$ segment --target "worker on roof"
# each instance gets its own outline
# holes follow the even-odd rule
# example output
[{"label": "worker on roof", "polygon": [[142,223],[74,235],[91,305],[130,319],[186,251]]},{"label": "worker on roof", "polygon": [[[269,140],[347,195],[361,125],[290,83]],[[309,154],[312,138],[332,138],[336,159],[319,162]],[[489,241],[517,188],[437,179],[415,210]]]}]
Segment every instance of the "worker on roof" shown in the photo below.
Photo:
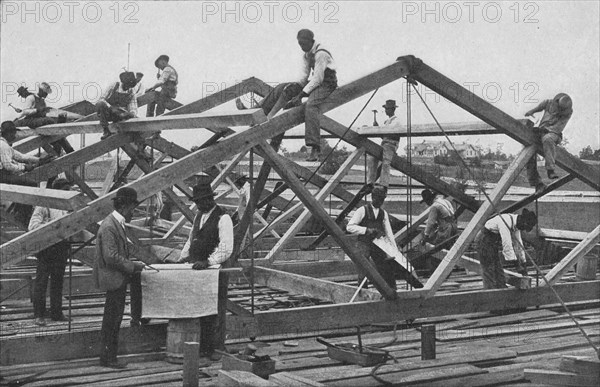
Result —
[{"label": "worker on roof", "polygon": [[526,259],[521,235],[521,231],[530,232],[537,223],[537,217],[535,213],[524,208],[520,215],[510,214],[503,214],[494,216],[486,222],[482,230],[476,238],[478,256],[482,270],[483,285],[485,289],[489,289],[506,288],[506,283],[503,267],[499,253],[500,249],[505,261],[513,263],[521,274],[526,274]]},{"label": "worker on roof", "polygon": [[96,104],[96,110],[103,130],[102,141],[112,135],[109,129],[109,121],[117,122],[137,117],[137,99],[133,91],[134,88],[138,82],[133,72],[124,72],[119,75],[120,82],[114,82],[108,86],[98,102]]},{"label": "worker on roof", "polygon": [[[281,108],[289,108],[301,105],[302,98],[308,97],[305,110],[305,145],[311,149],[306,161],[317,161],[320,155],[320,125],[321,105],[337,87],[337,80],[336,65],[330,52],[314,40],[314,33],[307,29],[301,29],[297,35],[297,40],[303,52],[303,59],[304,63],[301,77],[297,82],[283,83],[275,87],[261,102],[260,106],[270,120]],[[238,97],[236,104],[239,109],[246,109]]]},{"label": "worker on roof", "polygon": [[[17,89],[17,93],[20,97],[25,99],[25,105],[20,114],[15,121],[15,126],[26,126],[34,129],[45,125],[49,125],[59,123],[63,123],[67,121],[67,113],[59,113],[57,117],[48,117],[47,114],[50,109],[46,105],[45,98],[53,92],[48,83],[42,82],[39,86],[37,94],[30,92],[26,87],[22,86]],[[74,151],[66,137],[56,141],[51,144],[58,155],[60,155],[62,149],[66,153],[70,153]]]},{"label": "worker on roof", "polygon": [[[544,111],[538,127],[534,128],[536,135],[543,146],[543,150],[548,179],[556,179],[559,177],[556,173],[555,157],[556,153],[556,146],[563,140],[563,132],[573,113],[571,97],[564,93],[559,93],[552,99],[548,99],[543,101],[536,107],[525,113],[525,117],[532,116],[536,113]],[[529,161],[527,165],[527,173],[529,182],[531,186],[535,187],[537,192],[542,191],[545,187],[537,170],[537,157],[533,156]]]},{"label": "worker on roof", "polygon": [[[368,172],[367,181],[367,189],[372,189],[373,186],[377,177],[377,169],[381,164],[381,171],[379,180],[379,184],[387,190],[389,186],[391,165],[392,158],[396,154],[398,147],[400,138],[399,134],[384,135],[381,144],[383,150],[381,162],[373,156],[369,154],[367,161]],[[388,126],[397,125],[397,118],[395,114],[395,111],[397,107],[395,100],[387,100],[383,107],[388,118],[384,122],[384,126]]]},{"label": "worker on roof", "polygon": [[436,196],[431,190],[426,189],[421,192],[422,199],[420,203],[426,203],[429,207],[429,212],[428,217],[421,241],[422,246],[428,243],[433,245],[437,245],[445,242],[458,233],[457,222],[455,218],[455,211],[451,202],[439,195]]},{"label": "worker on roof", "polygon": [[165,55],[160,55],[155,61],[155,65],[158,69],[157,78],[157,82],[151,87],[146,90],[146,92],[151,92],[160,88],[160,90],[155,93],[155,100],[148,104],[146,116],[149,117],[158,116],[163,114],[166,108],[170,109],[170,103],[177,96],[178,74],[176,70],[169,64],[169,56]]}]

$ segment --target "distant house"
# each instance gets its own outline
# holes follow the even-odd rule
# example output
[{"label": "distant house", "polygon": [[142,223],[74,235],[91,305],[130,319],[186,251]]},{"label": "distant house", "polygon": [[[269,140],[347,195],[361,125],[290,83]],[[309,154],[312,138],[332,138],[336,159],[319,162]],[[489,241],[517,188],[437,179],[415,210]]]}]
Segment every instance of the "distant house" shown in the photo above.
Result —
[{"label": "distant house", "polygon": [[501,170],[503,170],[507,168],[510,163],[510,161],[493,161],[494,165],[494,169]]},{"label": "distant house", "polygon": [[[441,141],[431,141],[423,140],[423,142],[417,144],[413,144],[411,150],[411,156],[416,157],[434,158],[436,156],[446,156],[454,149],[449,143]],[[467,143],[460,143],[453,146],[462,158],[467,159],[475,158],[481,154],[481,148]]]}]

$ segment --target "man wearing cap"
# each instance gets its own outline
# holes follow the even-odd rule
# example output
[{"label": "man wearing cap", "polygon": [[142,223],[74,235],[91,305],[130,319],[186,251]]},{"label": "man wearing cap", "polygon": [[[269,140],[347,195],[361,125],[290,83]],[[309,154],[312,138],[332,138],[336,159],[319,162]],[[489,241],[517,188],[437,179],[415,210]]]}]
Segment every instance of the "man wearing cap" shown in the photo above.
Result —
[{"label": "man wearing cap", "polygon": [[150,92],[160,88],[160,91],[156,92],[154,101],[148,104],[146,117],[150,117],[162,115],[169,104],[177,95],[178,75],[177,71],[169,64],[169,57],[166,55],[160,55],[155,61],[155,65],[158,69],[157,77],[157,81],[153,86],[146,90],[146,92]]},{"label": "man wearing cap", "polygon": [[[548,99],[543,101],[536,107],[525,113],[525,117],[532,116],[536,113],[543,111],[543,115],[538,127],[533,128],[537,136],[539,136],[543,149],[548,179],[556,179],[559,177],[555,171],[556,167],[555,162],[556,147],[562,140],[563,136],[562,134],[573,113],[571,97],[564,93],[559,93],[552,99]],[[533,156],[529,161],[527,165],[527,172],[529,183],[539,191],[543,190],[545,186],[537,170],[537,157]]]},{"label": "man wearing cap", "polygon": [[[54,321],[69,321],[62,311],[62,294],[64,274],[70,246],[68,241],[63,240],[37,253],[37,265],[33,296],[34,316],[34,324],[41,326],[46,325],[45,317],[46,313],[46,292],[49,278],[50,280],[50,318]],[[30,231],[40,227],[45,224],[62,217],[69,211],[40,206],[34,209],[33,214],[30,220],[28,230]],[[58,178],[53,181],[52,189],[69,191],[73,185],[66,179],[62,178]]]},{"label": "man wearing cap", "polygon": [[437,245],[447,240],[457,234],[458,230],[454,207],[450,201],[440,196],[436,196],[431,190],[426,189],[421,192],[422,199],[420,203],[426,203],[429,207],[429,212],[421,244],[429,243]]},{"label": "man wearing cap", "polygon": [[106,297],[101,332],[100,364],[105,367],[116,368],[126,367],[117,362],[118,342],[119,331],[124,312],[127,284],[130,284],[131,298],[131,326],[140,325],[142,308],[141,279],[140,273],[144,267],[144,263],[130,260],[141,251],[128,238],[124,223],[131,220],[134,209],[138,206],[137,193],[133,188],[123,187],[117,191],[113,201],[114,211],[103,220],[97,233],[96,248],[96,260],[94,265],[93,276],[96,286],[106,292]]},{"label": "man wearing cap", "polygon": [[[43,126],[59,123],[63,123],[67,121],[67,117],[66,113],[59,114],[57,118],[50,117],[46,116],[49,109],[46,105],[45,98],[53,92],[48,83],[42,82],[39,87],[37,95],[28,91],[26,87],[22,86],[18,88],[17,92],[19,96],[25,99],[25,107],[21,110],[21,114],[15,120],[15,126],[26,126],[34,129]],[[68,153],[75,151],[65,137],[56,141],[51,144],[54,148],[57,154],[61,154],[61,149]]]},{"label": "man wearing cap", "polygon": [[[195,217],[189,237],[182,250],[179,261],[193,263],[192,268],[196,270],[209,269],[217,269],[226,264],[233,251],[233,225],[230,217],[214,200],[214,194],[208,181],[202,181],[193,188],[193,200],[198,209],[198,213]],[[209,316],[201,318],[200,353],[211,360],[216,361],[220,359],[219,355],[215,353],[215,349],[224,350],[224,345],[226,329],[226,320],[225,322],[228,278],[222,271],[219,276],[218,293],[218,315]]]},{"label": "man wearing cap", "polygon": [[[397,152],[400,136],[399,134],[384,135],[381,144],[383,150],[381,164],[381,170],[379,184],[383,186],[387,190],[389,186],[391,162],[393,157]],[[398,124],[397,119],[395,115],[395,111],[397,107],[395,100],[387,100],[383,106],[388,117],[384,122],[384,126],[390,126]],[[377,177],[377,170],[380,163],[375,157],[368,155],[368,174],[367,183],[371,189],[372,188]]]},{"label": "man wearing cap", "polygon": [[520,215],[510,214],[503,214],[494,216],[485,223],[484,227],[476,238],[478,255],[482,270],[482,276],[484,288],[489,289],[505,288],[506,284],[503,267],[499,253],[501,248],[505,261],[514,263],[521,274],[526,274],[525,266],[526,261],[521,234],[522,230],[530,232],[537,223],[537,217],[534,212],[524,209]]},{"label": "man wearing cap", "polygon": [[138,84],[134,72],[122,72],[119,77],[121,82],[114,82],[108,86],[98,102],[96,104],[96,111],[99,117],[99,121],[103,129],[102,141],[112,135],[109,129],[109,121],[117,122],[137,117],[137,99],[132,89]]},{"label": "man wearing cap", "polygon": [[[380,185],[374,187],[371,193],[371,203],[357,209],[347,225],[347,231],[358,236],[357,244],[357,248],[363,256],[370,257],[375,266],[388,285],[393,289],[396,289],[396,281],[394,275],[394,271],[393,260],[388,258],[386,253],[373,243],[373,240],[385,235],[393,244],[395,241],[390,222],[388,213],[381,208],[386,198],[386,190]],[[363,272],[359,270],[358,284],[360,286],[365,276]]]}]

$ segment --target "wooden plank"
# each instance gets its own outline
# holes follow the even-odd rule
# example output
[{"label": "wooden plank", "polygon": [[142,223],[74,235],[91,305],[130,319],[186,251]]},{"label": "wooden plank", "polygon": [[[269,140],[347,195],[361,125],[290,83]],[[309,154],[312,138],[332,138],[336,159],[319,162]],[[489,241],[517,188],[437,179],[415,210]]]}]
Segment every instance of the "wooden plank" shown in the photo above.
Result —
[{"label": "wooden plank", "polygon": [[[363,156],[365,150],[358,148],[351,153],[325,186],[315,195],[316,201],[321,205],[343,178],[347,174],[358,159]],[[310,219],[312,212],[307,208],[301,213],[275,246],[268,253],[265,258],[270,260],[272,263],[275,258],[285,247],[288,241],[298,233]],[[288,217],[295,213],[290,210],[288,213]],[[286,214],[282,214],[279,218],[283,218]]]},{"label": "wooden plank", "polygon": [[475,238],[478,231],[482,228],[489,217],[496,211],[496,207],[526,164],[531,157],[535,155],[535,146],[530,146],[523,149],[511,164],[494,189],[489,195],[489,201],[484,202],[480,207],[469,223],[467,227],[461,234],[453,246],[422,289],[428,292],[428,298],[436,292],[452,270],[455,264],[464,253],[470,244]]},{"label": "wooden plank", "polygon": [[554,266],[550,272],[545,275],[546,280],[542,282],[541,286],[545,286],[552,285],[559,281],[566,272],[568,271],[590,251],[594,248],[596,244],[600,242],[600,226],[598,226],[566,256],[555,266]]},{"label": "wooden plank", "polygon": [[289,372],[278,372],[269,376],[269,380],[275,383],[280,386],[293,387],[325,387],[325,385],[321,383],[317,382],[311,380]]},{"label": "wooden plank", "polygon": [[428,208],[412,220],[412,224],[408,224],[396,233],[394,237],[397,243],[402,244],[406,244],[401,242],[405,241],[403,240],[413,234],[423,223],[425,223],[428,218],[430,209]]},{"label": "wooden plank", "polygon": [[293,173],[285,168],[284,164],[280,162],[280,157],[264,140],[260,146],[265,153],[269,162],[276,171],[286,182],[294,192],[312,213],[318,219],[322,222],[324,226],[352,260],[365,272],[367,277],[372,281],[379,292],[387,299],[394,299],[397,293],[388,286],[375,267],[367,257],[363,257],[347,239],[345,233],[324,210],[321,205],[303,185]]},{"label": "wooden plank", "polygon": [[[138,197],[142,200],[178,181],[234,155],[248,150],[266,138],[272,138],[301,123],[304,119],[304,105],[289,110],[262,124],[256,126],[250,131],[235,134],[220,141],[211,147],[197,151],[171,164],[153,172],[127,185],[138,191]],[[15,262],[30,253],[34,253],[59,241],[75,233],[89,224],[100,220],[112,211],[112,197],[117,193],[111,193],[93,202],[89,206],[50,223],[23,236],[14,239],[0,246],[1,268]],[[335,90],[330,96],[327,103],[321,107],[323,113],[408,74],[413,63],[409,60],[402,60]]]},{"label": "wooden plank", "polygon": [[2,192],[2,200],[38,206],[54,208],[64,210],[76,210],[84,207],[88,201],[82,193],[74,191],[68,191],[42,188],[25,186],[12,185],[0,183],[0,192]]},{"label": "wooden plank", "polygon": [[519,201],[508,206],[501,211],[501,213],[511,213],[515,212],[533,202],[543,196],[555,190],[573,180],[576,177],[571,174],[564,176],[559,179],[554,181],[550,184],[545,187],[542,191],[534,193],[531,195]]},{"label": "wooden plank", "polygon": [[538,383],[546,385],[573,386],[583,387],[584,386],[597,386],[600,382],[600,377],[597,375],[580,375],[573,373],[565,372],[556,370],[556,371],[541,369],[524,368],[524,374],[526,379],[533,383]]},{"label": "wooden plank", "polygon": [[560,371],[571,372],[578,374],[593,375],[600,376],[600,359],[587,356],[574,356],[564,355],[561,359],[560,367]]},{"label": "wooden plank", "polygon": [[[405,160],[394,154],[391,166],[421,183],[438,192],[440,192],[452,197],[471,211],[475,212],[480,204],[473,198],[465,194],[461,191],[440,179],[427,172],[415,165],[409,163]],[[381,146],[359,135],[354,131],[325,116],[321,117],[321,127],[325,130],[340,137],[345,141],[356,147],[362,147],[370,154],[378,159],[382,158],[383,150]]]},{"label": "wooden plank", "polygon": [[[261,109],[239,111],[218,113],[200,113],[177,115],[162,115],[157,117],[141,118],[134,118],[124,121],[109,124],[109,128],[113,132],[119,133],[142,132],[152,133],[157,131],[175,129],[188,129],[239,126],[247,126],[264,122],[266,121],[266,117]],[[35,129],[23,129],[19,131],[18,138],[36,135],[68,135],[86,133],[103,133],[103,128],[99,123],[93,122],[82,123],[80,122],[48,125]],[[169,113],[176,112],[174,110]]]},{"label": "wooden plank", "polygon": [[217,385],[225,387],[277,387],[278,385],[274,383],[264,379],[252,373],[247,371],[231,370],[219,370],[217,381]]},{"label": "wooden plank", "polygon": [[[342,303],[349,302],[352,297],[357,291],[356,287],[333,282],[285,272],[265,267],[254,267],[254,278],[257,284],[272,288],[284,290],[293,294],[301,294],[306,296],[323,300],[328,300],[337,303]],[[379,299],[379,293],[366,289],[362,289],[359,293],[357,299],[358,301]]]},{"label": "wooden plank", "polygon": [[[455,122],[451,123],[445,123],[441,124],[444,130],[447,135],[471,135],[494,134],[500,133],[497,129],[484,122]],[[387,135],[397,135],[401,137],[408,137],[407,125],[385,125],[383,126],[364,126],[356,129],[357,133],[365,137],[381,137]],[[413,137],[432,136],[439,136],[443,135],[437,124],[411,124],[411,131],[410,135]]]},{"label": "wooden plank", "polygon": [[[300,307],[287,310],[273,310],[255,313],[257,336],[285,334],[290,332],[303,333],[318,333],[328,329],[351,327],[376,323],[467,313],[481,312],[492,310],[510,309],[553,304],[557,303],[556,297],[550,288],[539,287],[524,291],[512,288],[506,289],[483,290],[471,292],[442,294],[433,297],[425,301],[418,295],[424,291],[399,292],[397,301],[369,301],[353,304],[324,305],[309,307]],[[582,282],[555,285],[554,288],[566,303],[585,300],[598,300],[600,292],[600,281],[586,281]],[[233,317],[230,319],[232,335],[240,334],[244,337],[244,330]]]},{"label": "wooden plank", "polygon": [[[414,69],[417,70],[411,75],[425,86],[436,92],[480,119],[508,135],[512,138],[527,146],[538,143],[533,131],[525,126],[523,122],[515,119],[475,94],[423,63]],[[556,147],[556,164],[571,174],[573,174],[596,190],[600,190],[600,167],[591,165],[568,153],[563,147]],[[540,154],[544,154],[540,145],[536,150]]]}]

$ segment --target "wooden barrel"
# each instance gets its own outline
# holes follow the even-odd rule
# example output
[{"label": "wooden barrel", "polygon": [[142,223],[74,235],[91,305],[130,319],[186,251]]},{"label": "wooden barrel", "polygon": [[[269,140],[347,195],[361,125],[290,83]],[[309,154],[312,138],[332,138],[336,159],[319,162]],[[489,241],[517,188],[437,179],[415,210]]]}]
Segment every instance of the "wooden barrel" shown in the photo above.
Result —
[{"label": "wooden barrel", "polygon": [[589,254],[585,256],[577,263],[576,274],[576,278],[580,280],[596,280],[596,274],[598,267],[598,256]]},{"label": "wooden barrel", "polygon": [[184,342],[200,342],[200,318],[195,318],[193,319],[173,319],[169,320],[167,331],[166,360],[172,363],[183,364]]}]

